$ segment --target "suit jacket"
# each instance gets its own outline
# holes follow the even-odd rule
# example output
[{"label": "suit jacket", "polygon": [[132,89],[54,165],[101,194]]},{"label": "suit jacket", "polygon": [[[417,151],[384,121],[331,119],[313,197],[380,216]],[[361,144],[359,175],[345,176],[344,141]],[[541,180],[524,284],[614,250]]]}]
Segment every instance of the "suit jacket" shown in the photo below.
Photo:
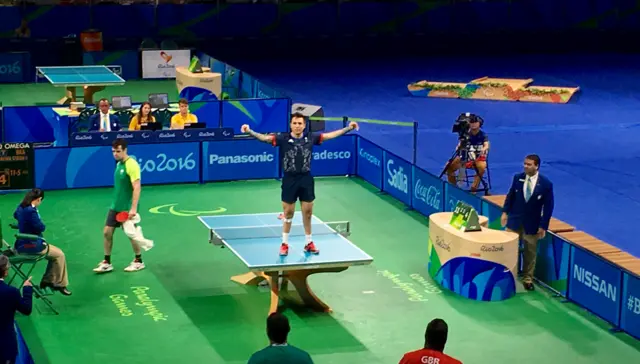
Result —
[{"label": "suit jacket", "polygon": [[7,285],[4,281],[0,281],[0,363],[4,363],[8,360],[15,360],[18,353],[18,347],[16,334],[14,326],[14,320],[16,311],[26,315],[30,315],[32,311],[32,287],[27,286],[23,287],[23,297],[17,288]]},{"label": "suit jacket", "polygon": [[539,228],[546,230],[549,228],[549,224],[554,208],[554,202],[553,185],[550,180],[538,173],[538,178],[532,194],[528,202],[524,197],[524,185],[526,174],[521,173],[515,175],[505,201],[502,211],[508,215],[507,228],[517,231],[522,226],[525,234],[530,235],[536,234]]},{"label": "suit jacket", "polygon": [[[15,211],[13,216],[18,222],[18,228],[20,233],[25,234],[29,234],[41,236],[46,228],[45,224],[42,221],[36,208],[31,205],[24,207],[19,205]],[[37,241],[17,239],[14,248],[21,253],[40,253],[45,247],[42,239]]]},{"label": "suit jacket", "polygon": [[[101,123],[101,111],[89,117],[89,127],[88,132],[96,132],[100,131]],[[116,115],[110,113],[109,119],[111,126],[111,131],[120,131],[121,127],[119,119]]]}]

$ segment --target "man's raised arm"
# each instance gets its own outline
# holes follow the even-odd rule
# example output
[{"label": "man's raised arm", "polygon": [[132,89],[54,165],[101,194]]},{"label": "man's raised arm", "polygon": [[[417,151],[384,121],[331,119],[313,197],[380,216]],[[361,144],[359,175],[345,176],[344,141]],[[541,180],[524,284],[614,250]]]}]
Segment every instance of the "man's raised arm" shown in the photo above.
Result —
[{"label": "man's raised arm", "polygon": [[322,140],[325,141],[333,139],[341,136],[352,130],[357,129],[359,129],[358,123],[354,122],[350,122],[349,126],[331,132],[325,133],[322,134]]},{"label": "man's raised arm", "polygon": [[273,141],[274,135],[269,135],[258,133],[250,129],[250,127],[246,124],[241,126],[241,130],[243,133],[247,133],[258,140],[262,142],[269,143],[273,143]]}]

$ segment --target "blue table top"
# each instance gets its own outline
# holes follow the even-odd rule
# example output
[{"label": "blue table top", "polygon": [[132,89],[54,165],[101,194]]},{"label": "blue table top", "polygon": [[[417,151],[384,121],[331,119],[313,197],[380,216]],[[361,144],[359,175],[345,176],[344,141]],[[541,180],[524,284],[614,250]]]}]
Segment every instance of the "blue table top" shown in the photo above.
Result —
[{"label": "blue table top", "polygon": [[75,67],[38,67],[38,71],[49,80],[49,82],[55,86],[82,85],[92,86],[103,85],[123,85],[126,81],[105,66],[79,66]]},{"label": "blue table top", "polygon": [[[371,257],[343,236],[334,232],[321,220],[315,216],[312,217],[313,232],[313,240],[321,253],[317,254],[304,253],[305,237],[302,228],[302,217],[300,212],[295,212],[292,224],[292,232],[289,237],[289,255],[285,257],[279,256],[279,249],[282,242],[282,222],[278,218],[279,213],[273,213],[238,215],[203,216],[198,218],[209,230],[218,231],[223,235],[236,237],[223,239],[223,244],[232,251],[251,271],[282,271],[296,269],[306,269],[326,267],[340,267],[369,264],[373,261]],[[243,229],[247,237],[241,237]],[[237,233],[232,233],[234,228],[238,228]],[[295,229],[300,230],[294,234]]]}]

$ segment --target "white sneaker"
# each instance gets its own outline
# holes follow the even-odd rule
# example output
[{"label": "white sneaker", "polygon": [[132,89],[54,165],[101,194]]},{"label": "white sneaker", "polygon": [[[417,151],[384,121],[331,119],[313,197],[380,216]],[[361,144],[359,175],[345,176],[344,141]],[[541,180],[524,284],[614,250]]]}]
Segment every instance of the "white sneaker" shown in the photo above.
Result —
[{"label": "white sneaker", "polygon": [[94,267],[93,271],[99,273],[104,273],[113,271],[113,267],[112,264],[105,262],[107,261],[103,261],[99,263],[99,264],[95,269]]},{"label": "white sneaker", "polygon": [[132,272],[139,271],[145,268],[145,266],[143,262],[138,262],[134,261],[130,263],[130,265],[125,268],[124,271],[128,272]]}]

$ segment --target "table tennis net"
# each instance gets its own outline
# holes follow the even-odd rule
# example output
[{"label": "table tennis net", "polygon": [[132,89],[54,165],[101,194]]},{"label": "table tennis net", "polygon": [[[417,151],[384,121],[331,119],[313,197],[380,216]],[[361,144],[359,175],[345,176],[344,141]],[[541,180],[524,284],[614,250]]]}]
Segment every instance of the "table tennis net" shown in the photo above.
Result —
[{"label": "table tennis net", "polygon": [[[263,238],[271,238],[282,237],[282,224],[277,225],[245,227],[215,228],[212,233],[218,238],[222,240],[248,239]],[[337,234],[348,235],[350,227],[349,222],[336,222],[334,223],[311,223],[312,235],[326,235]],[[289,237],[298,236],[305,236],[304,224],[292,224]]]}]

